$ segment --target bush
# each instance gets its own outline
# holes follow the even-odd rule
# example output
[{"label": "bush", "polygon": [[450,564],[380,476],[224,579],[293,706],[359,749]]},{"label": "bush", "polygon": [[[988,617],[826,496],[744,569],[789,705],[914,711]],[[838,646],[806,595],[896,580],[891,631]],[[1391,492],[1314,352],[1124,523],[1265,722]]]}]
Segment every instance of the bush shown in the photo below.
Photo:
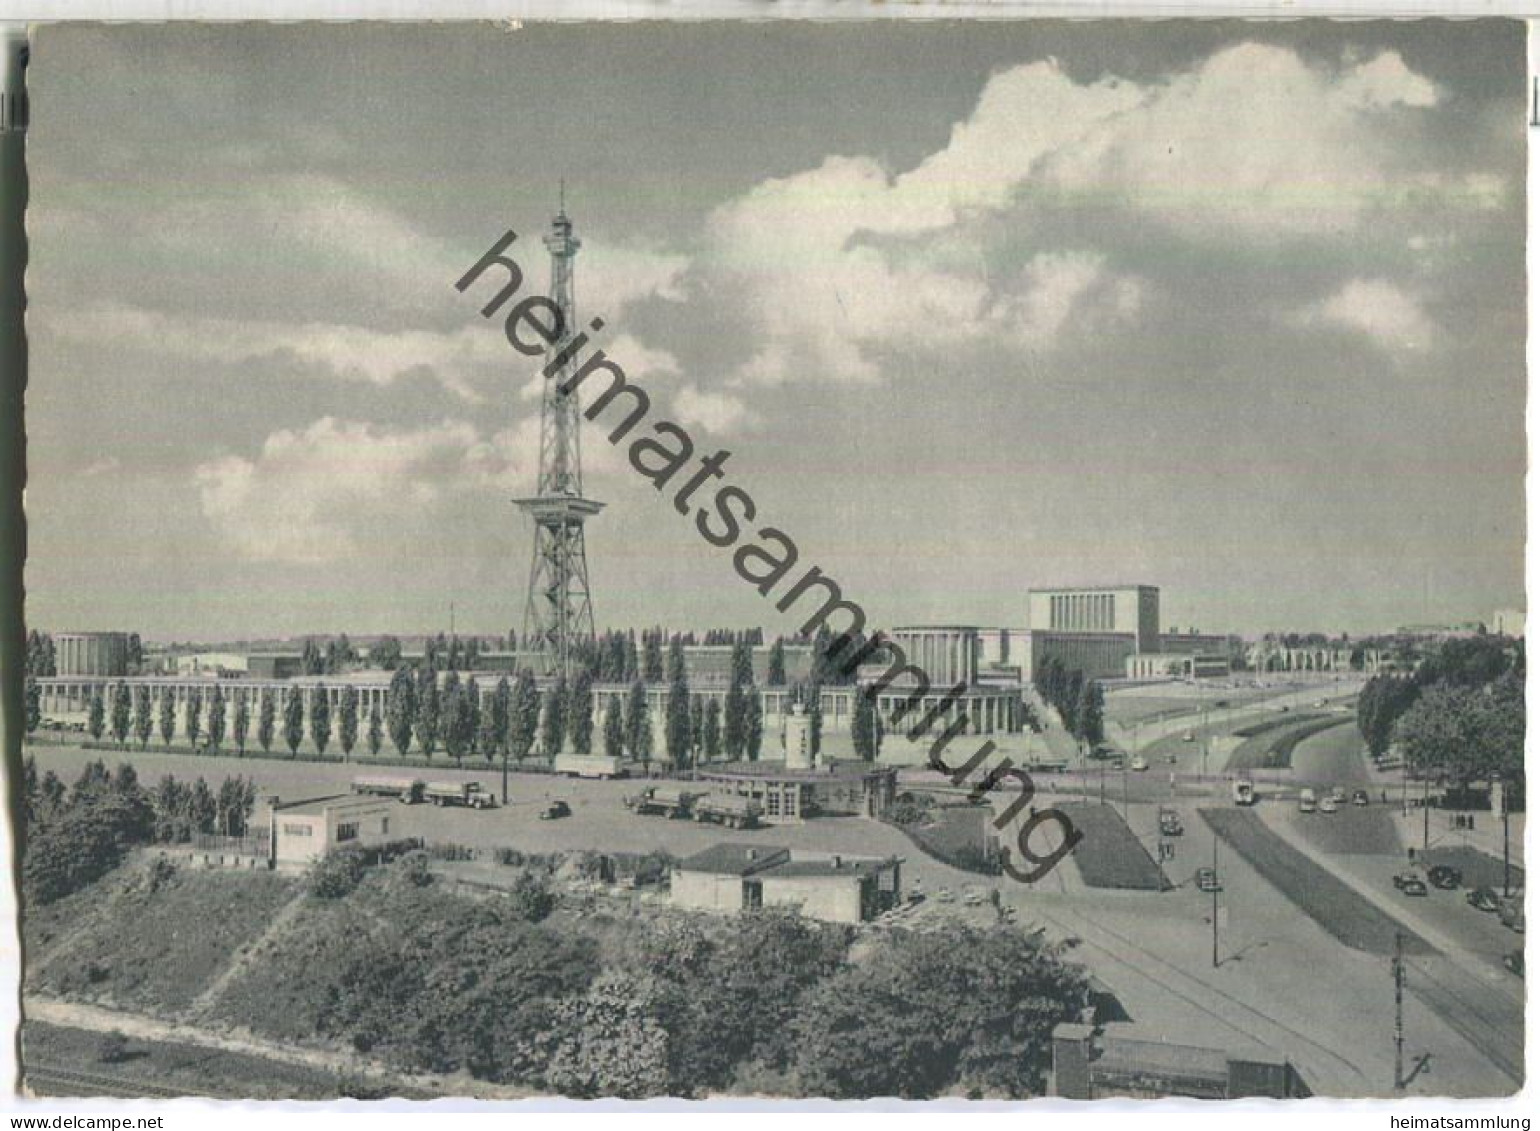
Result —
[{"label": "bush", "polygon": [[307,875],[307,888],[311,894],[324,899],[340,899],[354,891],[362,880],[367,870],[366,851],[355,845],[347,845],[331,850],[312,864]]},{"label": "bush", "polygon": [[468,846],[451,843],[436,843],[428,846],[427,851],[435,859],[447,861],[470,861],[475,859],[475,850]]},{"label": "bush", "polygon": [[426,887],[434,881],[430,870],[430,858],[427,852],[420,850],[406,852],[391,863],[391,879],[415,887]]},{"label": "bush", "polygon": [[525,869],[518,875],[509,892],[509,897],[514,913],[520,918],[532,923],[544,920],[556,906],[557,898],[546,878]]},{"label": "bush", "polygon": [[97,1048],[97,1061],[106,1064],[117,1064],[127,1059],[129,1054],[129,1046],[127,1038],[122,1032],[112,1031],[102,1036]]},{"label": "bush", "polygon": [[898,795],[890,814],[890,818],[894,823],[905,826],[919,824],[929,819],[935,804],[934,798],[924,794],[917,794],[907,791]]}]

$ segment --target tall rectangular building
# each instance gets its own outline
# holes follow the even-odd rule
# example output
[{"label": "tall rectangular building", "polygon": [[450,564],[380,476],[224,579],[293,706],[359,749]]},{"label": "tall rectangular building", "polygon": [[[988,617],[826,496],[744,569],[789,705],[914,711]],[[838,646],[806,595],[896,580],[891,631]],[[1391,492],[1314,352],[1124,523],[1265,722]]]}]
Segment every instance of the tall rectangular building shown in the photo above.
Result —
[{"label": "tall rectangular building", "polygon": [[1028,597],[1032,671],[1055,656],[1069,670],[1081,670],[1089,679],[1123,678],[1126,658],[1137,653],[1161,651],[1159,588],[1141,583],[1029,590]]}]

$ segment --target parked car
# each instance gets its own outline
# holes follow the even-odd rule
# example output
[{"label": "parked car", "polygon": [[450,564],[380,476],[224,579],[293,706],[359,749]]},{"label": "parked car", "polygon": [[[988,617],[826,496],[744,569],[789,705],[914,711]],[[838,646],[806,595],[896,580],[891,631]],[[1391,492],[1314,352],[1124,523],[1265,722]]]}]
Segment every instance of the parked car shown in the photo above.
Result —
[{"label": "parked car", "polygon": [[1525,969],[1524,952],[1521,948],[1511,952],[1504,956],[1503,963],[1508,970],[1521,978],[1525,977]]},{"label": "parked car", "polygon": [[1188,730],[1183,736],[1183,742],[1195,742],[1195,732]]},{"label": "parked car", "polygon": [[1332,801],[1339,805],[1345,804],[1348,800],[1346,792],[1344,788],[1340,786],[1334,786],[1330,795]]},{"label": "parked car", "polygon": [[1427,885],[1421,877],[1416,875],[1410,875],[1403,878],[1399,886],[1401,891],[1404,895],[1419,896],[1427,896],[1428,892]]},{"label": "parked car", "polygon": [[1149,767],[1148,761],[1142,756],[1136,756],[1131,761],[1129,765],[1129,769],[1136,772],[1140,772],[1147,771]]},{"label": "parked car", "polygon": [[1160,834],[1169,837],[1183,835],[1184,827],[1179,815],[1176,811],[1162,807],[1158,814]]},{"label": "parked car", "polygon": [[1352,801],[1355,807],[1367,807],[1370,803],[1369,796],[1366,790],[1359,789],[1354,791]]},{"label": "parked car", "polygon": [[543,808],[539,815],[540,820],[551,820],[564,818],[571,815],[571,808],[565,800],[557,800],[549,803]]},{"label": "parked car", "polygon": [[1199,890],[1205,893],[1210,893],[1223,890],[1216,871],[1212,868],[1204,867],[1197,870],[1195,877],[1195,883]]},{"label": "parked car", "polygon": [[1318,806],[1318,812],[1325,814],[1331,814],[1336,812],[1338,807],[1338,803],[1336,799],[1330,795],[1321,799]]},{"label": "parked car", "polygon": [[1494,913],[1500,910],[1500,904],[1496,894],[1490,887],[1478,887],[1468,892],[1466,898],[1468,904],[1479,911],[1490,913]]},{"label": "parked car", "polygon": [[1415,871],[1404,871],[1393,876],[1393,885],[1398,889],[1403,888],[1404,884],[1412,879],[1422,883],[1422,878],[1421,874]]},{"label": "parked car", "polygon": [[1521,898],[1515,897],[1499,901],[1498,916],[1502,925],[1516,932],[1525,933],[1523,903]]},{"label": "parked car", "polygon": [[1461,871],[1457,868],[1446,865],[1435,865],[1428,870],[1428,880],[1433,886],[1442,890],[1452,890],[1460,886],[1463,878]]},{"label": "parked car", "polygon": [[1313,789],[1305,788],[1299,794],[1298,806],[1300,813],[1311,813],[1315,811],[1316,807],[1316,798]]}]

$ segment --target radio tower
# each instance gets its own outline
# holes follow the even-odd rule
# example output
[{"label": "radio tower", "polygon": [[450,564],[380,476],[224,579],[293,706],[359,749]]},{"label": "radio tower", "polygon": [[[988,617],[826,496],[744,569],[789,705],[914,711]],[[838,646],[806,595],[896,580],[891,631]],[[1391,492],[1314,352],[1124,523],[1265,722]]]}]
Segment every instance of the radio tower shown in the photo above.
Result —
[{"label": "radio tower", "polygon": [[[576,644],[593,640],[594,622],[586,562],[584,523],[605,505],[583,497],[581,459],[579,402],[577,395],[561,392],[578,363],[570,357],[547,378],[542,398],[540,456],[536,495],[513,501],[534,520],[535,536],[524,619],[524,634],[533,641],[539,656],[538,674],[572,676]],[[581,245],[565,212],[563,190],[561,207],[543,241],[552,256],[549,298],[563,311],[563,334],[547,353],[547,369],[573,337],[576,318],[573,283],[573,260]]]}]

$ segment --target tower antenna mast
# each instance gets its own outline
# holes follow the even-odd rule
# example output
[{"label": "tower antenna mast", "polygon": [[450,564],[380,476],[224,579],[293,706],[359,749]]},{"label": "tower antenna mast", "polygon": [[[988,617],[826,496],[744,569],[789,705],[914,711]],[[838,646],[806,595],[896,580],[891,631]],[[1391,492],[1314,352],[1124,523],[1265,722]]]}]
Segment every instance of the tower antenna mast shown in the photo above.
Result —
[{"label": "tower antenna mast", "polygon": [[583,496],[579,401],[576,391],[565,393],[562,388],[577,368],[576,350],[553,371],[551,366],[568,348],[577,324],[572,264],[581,244],[565,211],[565,184],[561,181],[559,209],[543,241],[551,256],[551,282],[548,297],[561,311],[561,331],[547,353],[541,411],[540,456],[535,496],[513,500],[533,520],[535,535],[523,624],[526,637],[537,654],[537,674],[571,677],[580,646],[594,638],[594,622],[586,559],[584,524],[605,505]]}]

